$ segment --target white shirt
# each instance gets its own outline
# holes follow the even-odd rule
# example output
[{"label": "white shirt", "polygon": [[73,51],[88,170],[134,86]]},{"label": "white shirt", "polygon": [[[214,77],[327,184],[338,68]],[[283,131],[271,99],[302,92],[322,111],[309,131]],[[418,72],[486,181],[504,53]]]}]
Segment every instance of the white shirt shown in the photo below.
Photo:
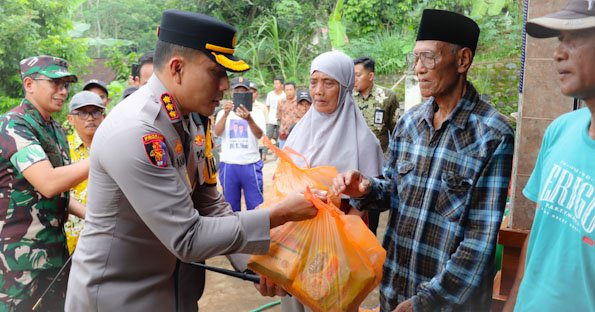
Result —
[{"label": "white shirt", "polygon": [[[250,129],[248,121],[238,117],[232,110],[226,119],[225,126],[221,139],[221,148],[220,161],[229,164],[236,164],[243,165],[256,163],[260,158],[258,143],[257,139]],[[252,109],[251,116],[258,127],[264,132],[266,125],[263,112],[257,108]],[[223,116],[224,112],[222,109],[217,115],[216,122],[219,122]]]},{"label": "white shirt", "polygon": [[284,92],[280,93],[282,94],[277,95],[274,90],[268,93],[266,99],[265,105],[267,106],[269,110],[268,115],[268,124],[276,125],[278,124],[277,119],[277,112],[278,102],[285,98],[286,96]]}]

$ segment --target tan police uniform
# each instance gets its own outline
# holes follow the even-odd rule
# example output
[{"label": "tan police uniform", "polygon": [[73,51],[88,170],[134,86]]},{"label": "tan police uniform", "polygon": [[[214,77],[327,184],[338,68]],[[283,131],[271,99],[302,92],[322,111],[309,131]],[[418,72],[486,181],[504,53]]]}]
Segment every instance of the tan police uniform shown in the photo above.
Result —
[{"label": "tan police uniform", "polygon": [[[146,85],[115,107],[96,133],[91,151],[91,166],[86,225],[73,258],[66,311],[154,311],[157,306],[160,311],[173,311],[175,307],[174,274],[177,258],[185,262],[198,261],[217,255],[236,252],[251,253],[266,253],[269,245],[269,216],[266,210],[232,214],[229,206],[215,188],[201,185],[205,173],[197,169],[204,160],[201,138],[203,129],[190,122],[185,123],[175,100],[168,98],[167,91],[157,77],[153,76]],[[181,125],[192,141],[187,159],[184,152],[183,140],[176,130]]]}]

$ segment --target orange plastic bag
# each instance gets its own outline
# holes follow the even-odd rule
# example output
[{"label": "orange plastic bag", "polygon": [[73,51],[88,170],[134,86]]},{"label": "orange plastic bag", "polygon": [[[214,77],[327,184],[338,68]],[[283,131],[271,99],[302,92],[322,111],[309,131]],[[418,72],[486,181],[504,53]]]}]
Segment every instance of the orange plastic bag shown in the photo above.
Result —
[{"label": "orange plastic bag", "polygon": [[[332,201],[325,203],[315,196],[307,189],[305,196],[312,201],[319,210],[317,216],[309,220],[298,222],[291,222],[271,230],[271,245],[268,255],[254,255],[247,266],[254,271],[267,277],[285,289],[313,311],[346,311],[355,310],[368,294],[379,284],[386,253],[376,238],[359,217],[343,214]],[[274,176],[273,188],[275,193],[269,203],[279,200],[289,192],[303,189],[310,186],[327,190],[337,170],[332,167],[298,168],[286,153],[288,149],[280,150],[270,146],[278,154],[280,161]]]}]

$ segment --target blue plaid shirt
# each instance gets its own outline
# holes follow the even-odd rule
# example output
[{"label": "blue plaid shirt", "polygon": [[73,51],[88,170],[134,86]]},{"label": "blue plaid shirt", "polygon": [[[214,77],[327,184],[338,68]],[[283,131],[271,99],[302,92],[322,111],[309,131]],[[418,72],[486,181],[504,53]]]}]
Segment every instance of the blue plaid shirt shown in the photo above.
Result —
[{"label": "blue plaid shirt", "polygon": [[466,92],[455,109],[438,130],[433,128],[434,102],[433,97],[408,111],[399,121],[389,146],[389,157],[384,170],[384,179],[373,179],[371,191],[365,198],[351,201],[356,208],[390,207],[389,222],[383,244],[387,252],[380,289],[382,311],[391,311],[400,303],[411,297],[415,311],[489,311],[493,279],[493,261],[497,235],[502,219],[511,171],[514,139],[513,130],[505,118],[490,105],[482,100],[472,84],[468,83]]}]

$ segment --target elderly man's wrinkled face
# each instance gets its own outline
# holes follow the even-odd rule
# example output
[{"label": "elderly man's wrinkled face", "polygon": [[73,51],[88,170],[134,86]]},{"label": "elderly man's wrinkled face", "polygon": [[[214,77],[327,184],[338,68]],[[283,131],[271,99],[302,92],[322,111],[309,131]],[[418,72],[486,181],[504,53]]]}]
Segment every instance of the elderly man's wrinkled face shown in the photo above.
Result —
[{"label": "elderly man's wrinkled face", "polygon": [[311,75],[309,88],[313,101],[313,105],[316,110],[321,113],[330,114],[334,112],[337,109],[340,90],[340,86],[338,82],[328,75],[318,71],[316,71]]},{"label": "elderly man's wrinkled face", "polygon": [[559,44],[554,53],[554,58],[559,77],[561,92],[566,95],[584,99],[591,99],[595,98],[595,71],[593,70],[595,66],[595,27],[587,30],[567,31],[561,31],[559,37]]},{"label": "elderly man's wrinkled face", "polygon": [[460,74],[457,65],[456,51],[453,46],[445,42],[430,40],[417,41],[413,51],[414,59],[414,69],[419,81],[420,90],[423,97],[429,97],[433,96],[439,98],[452,92],[456,84]]}]

